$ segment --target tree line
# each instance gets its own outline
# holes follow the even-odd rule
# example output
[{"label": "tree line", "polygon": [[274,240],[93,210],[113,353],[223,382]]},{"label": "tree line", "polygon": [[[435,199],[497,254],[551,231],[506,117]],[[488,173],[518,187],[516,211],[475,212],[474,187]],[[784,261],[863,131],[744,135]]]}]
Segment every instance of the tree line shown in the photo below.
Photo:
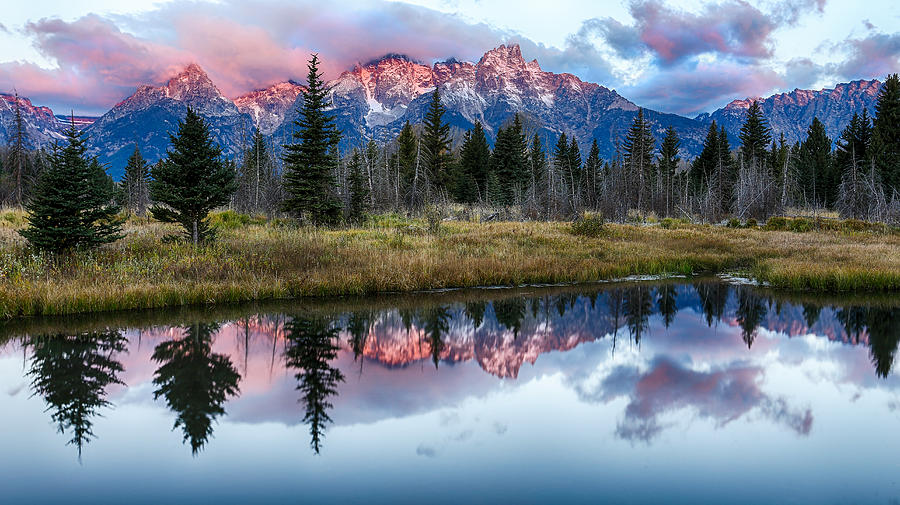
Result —
[{"label": "tree line", "polygon": [[329,91],[320,74],[318,57],[314,54],[308,65],[308,81],[291,141],[278,152],[257,129],[240,160],[224,160],[203,118],[190,109],[171,137],[167,157],[150,166],[136,145],[121,182],[115,184],[95,157],[86,156],[83,136],[72,124],[65,133],[65,146],[29,152],[22,113],[16,106],[13,141],[6,148],[0,178],[0,195],[6,203],[25,205],[30,225],[20,233],[35,247],[55,252],[95,246],[121,237],[121,209],[180,225],[186,239],[197,245],[214,235],[207,218],[212,209],[228,206],[244,213],[291,216],[315,227],[361,222],[368,213],[393,211],[420,213],[426,206],[453,203],[519,210],[519,217],[530,219],[571,219],[586,211],[601,212],[606,219],[624,221],[634,214],[681,217],[716,222],[726,218],[763,219],[792,207],[838,210],[841,216],[900,223],[900,80],[896,73],[887,77],[878,97],[875,117],[856,113],[835,143],[827,136],[823,123],[814,117],[804,140],[789,146],[782,135],[775,138],[757,102],[750,104],[735,149],[723,127],[711,122],[700,154],[689,163],[683,155],[678,132],[670,126],[659,141],[641,108],[610,159],[602,159],[596,138],[583,154],[576,137],[561,131],[555,142],[546,144],[528,118],[516,113],[498,129],[492,149],[485,126],[477,122],[454,143],[439,90],[435,89],[422,124],[406,123],[394,140],[380,145],[373,140],[340,155],[341,134],[330,111]]}]

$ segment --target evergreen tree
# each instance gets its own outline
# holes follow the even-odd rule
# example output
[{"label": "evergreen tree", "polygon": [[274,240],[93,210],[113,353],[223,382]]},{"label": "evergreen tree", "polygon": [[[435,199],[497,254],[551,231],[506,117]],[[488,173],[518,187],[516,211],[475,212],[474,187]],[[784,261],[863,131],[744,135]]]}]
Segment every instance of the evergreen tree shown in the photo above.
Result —
[{"label": "evergreen tree", "polygon": [[144,216],[149,199],[150,166],[143,158],[136,143],[135,148],[126,165],[122,182],[127,196],[127,206],[128,210],[133,212],[140,216]]},{"label": "evergreen tree", "polygon": [[158,204],[150,208],[152,216],[161,221],[181,224],[186,237],[195,245],[212,237],[207,218],[210,211],[229,202],[231,196],[237,188],[236,175],[232,167],[221,161],[221,149],[211,138],[209,128],[203,119],[189,107],[185,119],[178,124],[176,134],[170,134],[171,147],[164,162],[153,166],[150,188],[150,198]]},{"label": "evergreen tree", "polygon": [[426,162],[427,172],[431,178],[433,191],[438,192],[448,190],[451,182],[451,175],[449,171],[449,161],[448,151],[450,147],[450,126],[442,120],[446,109],[441,102],[439,92],[436,88],[432,95],[432,99],[429,109],[424,118],[424,127],[422,135],[422,147]]},{"label": "evergreen tree", "polygon": [[703,194],[712,183],[715,175],[720,152],[718,127],[715,121],[711,122],[700,154],[692,163],[690,174],[690,180],[692,188],[695,194]]},{"label": "evergreen tree", "polygon": [[665,326],[668,329],[673,321],[678,311],[676,297],[676,287],[671,284],[666,284],[657,289],[658,300],[657,298],[657,305]]},{"label": "evergreen tree", "polygon": [[496,175],[499,185],[498,193],[499,201],[493,203],[504,205],[510,205],[516,203],[516,194],[523,189],[528,179],[528,174],[526,162],[527,156],[527,146],[525,137],[522,132],[522,126],[518,114],[516,114],[512,125],[504,129],[499,129],[492,158],[491,169]]},{"label": "evergreen tree", "polygon": [[114,183],[96,159],[86,159],[84,141],[72,122],[66,132],[67,146],[51,155],[50,167],[42,173],[27,205],[29,227],[19,232],[36,249],[57,253],[78,248],[92,248],[121,238],[120,223],[114,218],[119,209],[112,201],[114,193]]},{"label": "evergreen tree", "polygon": [[602,176],[602,172],[603,168],[598,144],[596,138],[594,138],[587,158],[584,165],[583,186],[588,204],[592,207],[596,207],[599,196],[599,182]]},{"label": "evergreen tree", "polygon": [[822,205],[828,206],[832,205],[836,198],[835,189],[837,185],[835,178],[831,153],[832,140],[827,136],[823,123],[815,116],[807,131],[807,138],[801,143],[798,155],[797,165],[800,190],[805,196],[806,201],[815,206]]},{"label": "evergreen tree", "polygon": [[678,164],[680,160],[679,156],[680,140],[674,127],[669,126],[660,148],[660,154],[658,160],[659,171],[662,189],[664,193],[665,215],[671,215],[671,210],[673,203],[673,195],[674,179],[676,175]]},{"label": "evergreen tree", "polygon": [[404,193],[410,191],[416,174],[416,170],[418,155],[419,141],[415,132],[408,120],[407,120],[397,139],[398,151],[398,168],[401,188]]},{"label": "evergreen tree", "polygon": [[888,76],[880,90],[877,103],[872,135],[872,149],[878,172],[886,190],[887,195],[890,196],[892,190],[900,191],[900,77],[896,73]]},{"label": "evergreen tree", "polygon": [[211,352],[213,336],[218,330],[218,324],[195,323],[185,328],[183,336],[158,344],[154,350],[152,360],[160,364],[154,375],[153,383],[156,387],[154,398],[164,397],[169,408],[177,414],[173,429],[182,427],[184,440],[190,443],[193,454],[197,454],[212,434],[213,430],[212,423],[218,417],[226,413],[223,406],[227,399],[238,394],[240,376],[228,356]]},{"label": "evergreen tree", "polygon": [[14,186],[15,204],[20,207],[24,201],[24,197],[25,173],[27,161],[27,151],[28,137],[25,122],[21,112],[20,100],[16,91],[14,95],[14,113],[12,150],[10,158],[10,163],[13,175],[12,180]]},{"label": "evergreen tree", "polygon": [[349,165],[349,174],[348,178],[349,192],[349,198],[347,214],[347,219],[352,223],[359,223],[363,219],[365,214],[369,209],[369,189],[366,182],[366,178],[362,170],[362,157],[358,149],[354,149],[352,153]]},{"label": "evergreen tree", "polygon": [[487,178],[491,160],[491,152],[481,123],[477,121],[472,129],[466,133],[460,153],[459,168],[456,180],[456,200],[466,203],[472,203],[478,201],[485,193]]},{"label": "evergreen tree", "polygon": [[745,121],[742,126],[740,131],[741,149],[741,155],[745,164],[753,164],[762,165],[767,160],[767,148],[772,140],[771,133],[767,120],[764,117],[758,102],[754,100],[749,107]]},{"label": "evergreen tree", "polygon": [[340,141],[341,134],[334,124],[335,118],[326,112],[328,89],[320,77],[318,56],[314,54],[308,64],[308,82],[302,106],[299,111],[299,117],[294,123],[299,129],[294,134],[294,143],[285,146],[285,172],[283,176],[286,197],[282,209],[316,225],[336,223],[340,217],[340,203],[336,194],[334,175],[338,165],[337,147]]},{"label": "evergreen tree", "polygon": [[277,198],[278,190],[274,164],[266,144],[265,138],[257,126],[253,131],[251,147],[243,153],[243,159],[238,175],[238,190],[236,196],[238,207],[245,212],[263,212],[270,213],[274,211],[278,205]]},{"label": "evergreen tree", "polygon": [[532,140],[528,158],[531,170],[531,186],[532,194],[539,205],[546,205],[548,200],[549,190],[548,171],[546,154],[541,141],[536,133]]},{"label": "evergreen tree", "polygon": [[636,186],[636,190],[631,193],[629,203],[636,205],[638,209],[643,209],[648,202],[649,191],[654,180],[653,152],[655,140],[650,129],[650,123],[644,118],[643,109],[639,109],[627,134],[623,145],[625,166],[633,182]]}]

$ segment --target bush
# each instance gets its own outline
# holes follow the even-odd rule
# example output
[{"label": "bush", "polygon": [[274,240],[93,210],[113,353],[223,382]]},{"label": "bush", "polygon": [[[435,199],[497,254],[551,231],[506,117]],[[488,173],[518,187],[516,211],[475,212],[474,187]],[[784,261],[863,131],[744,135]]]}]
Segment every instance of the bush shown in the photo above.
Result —
[{"label": "bush", "polygon": [[739,219],[735,218],[730,218],[732,219],[729,219],[726,225],[727,227],[732,228],[739,228],[741,227],[741,223]]},{"label": "bush", "polygon": [[434,235],[439,234],[441,230],[441,226],[444,216],[443,212],[437,205],[427,205],[424,210],[424,216],[426,221],[428,233]]},{"label": "bush", "polygon": [[675,219],[668,217],[661,220],[660,226],[665,229],[672,229],[676,228],[678,223]]},{"label": "bush", "polygon": [[599,237],[602,233],[604,224],[604,220],[600,214],[594,214],[584,213],[579,219],[572,223],[570,232],[574,235],[594,238]]},{"label": "bush", "polygon": [[754,218],[749,218],[746,222],[746,227],[749,228],[756,228],[758,227],[758,223],[756,219]]},{"label": "bush", "polygon": [[804,218],[794,218],[788,222],[788,230],[795,232],[799,232],[801,233],[810,231],[812,228],[812,223],[808,219]]},{"label": "bush", "polygon": [[788,227],[788,220],[784,217],[777,216],[769,218],[765,225],[764,229],[772,231],[787,231]]}]

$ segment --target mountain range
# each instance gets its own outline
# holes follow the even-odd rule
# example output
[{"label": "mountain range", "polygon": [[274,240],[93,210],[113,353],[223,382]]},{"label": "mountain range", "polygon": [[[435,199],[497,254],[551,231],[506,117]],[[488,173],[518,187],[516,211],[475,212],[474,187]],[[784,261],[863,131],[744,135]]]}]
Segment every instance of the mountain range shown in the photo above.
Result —
[{"label": "mountain range", "polygon": [[[407,120],[414,125],[422,121],[435,88],[439,88],[453,137],[458,140],[477,121],[481,121],[491,141],[516,112],[520,113],[529,136],[537,134],[549,149],[563,132],[578,139],[584,153],[596,138],[603,158],[613,157],[640,107],[606,86],[583,81],[572,74],[545,72],[536,60],[525,61],[518,45],[503,45],[487,52],[477,63],[449,60],[427,65],[395,53],[364,64],[359,64],[330,81],[332,110],[343,133],[342,151],[372,140],[387,141],[395,137]],[[207,119],[214,137],[227,157],[236,157],[248,143],[255,126],[278,147],[290,140],[304,87],[293,81],[282,82],[232,99],[225,97],[202,68],[192,63],[162,86],[144,85],[99,118],[76,118],[76,125],[86,130],[90,153],[98,156],[114,177],[119,177],[136,143],[147,160],[154,161],[165,155],[171,133],[190,106]],[[855,112],[873,111],[881,82],[877,81],[855,81],[819,91],[799,90],[758,99],[776,137],[783,132],[788,142],[801,141],[813,116],[819,116],[831,138],[836,138]],[[698,155],[710,121],[724,125],[734,146],[747,108],[754,98],[733,101],[721,109],[692,118],[644,109],[658,142],[668,127],[673,125],[682,140],[682,154],[688,158]],[[49,108],[35,106],[26,98],[20,97],[20,107],[33,145],[46,145],[60,138],[68,122],[56,117]],[[0,143],[10,140],[14,114],[14,97],[0,94]]]}]

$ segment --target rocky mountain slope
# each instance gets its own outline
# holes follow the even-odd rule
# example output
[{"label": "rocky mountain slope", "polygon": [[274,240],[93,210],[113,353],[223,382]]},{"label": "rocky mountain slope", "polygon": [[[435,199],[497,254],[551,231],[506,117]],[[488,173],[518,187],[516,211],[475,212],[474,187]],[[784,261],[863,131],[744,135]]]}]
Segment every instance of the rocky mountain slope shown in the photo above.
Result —
[{"label": "rocky mountain slope", "polygon": [[[839,84],[832,89],[814,90],[804,90],[796,89],[788,93],[777,94],[766,98],[756,98],[774,133],[773,138],[777,138],[782,132],[790,145],[806,138],[806,131],[815,116],[822,121],[831,140],[837,139],[850,120],[853,114],[866,110],[873,116],[881,83],[877,80],[857,80],[849,83]],[[747,111],[754,98],[748,98],[740,100],[735,100],[710,114],[702,114],[695,119],[708,125],[713,119],[728,130],[732,145],[737,145],[739,132]]]}]

